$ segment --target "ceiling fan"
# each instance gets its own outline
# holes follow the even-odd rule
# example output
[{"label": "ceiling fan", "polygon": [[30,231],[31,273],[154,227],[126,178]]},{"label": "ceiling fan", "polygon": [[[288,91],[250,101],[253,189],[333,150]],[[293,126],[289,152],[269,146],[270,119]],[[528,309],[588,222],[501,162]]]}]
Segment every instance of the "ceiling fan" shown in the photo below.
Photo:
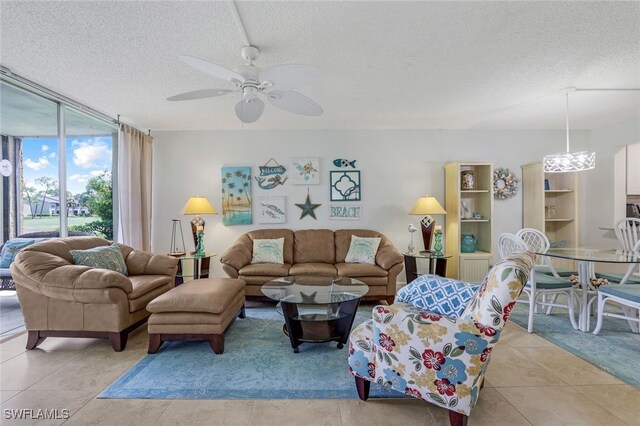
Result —
[{"label": "ceiling fan", "polygon": [[292,113],[310,116],[320,116],[323,112],[322,107],[306,96],[293,90],[310,84],[319,78],[319,71],[311,66],[291,64],[274,66],[264,69],[258,67],[252,64],[259,57],[259,50],[254,46],[246,46],[241,49],[242,58],[246,61],[246,65],[242,65],[233,71],[222,66],[192,56],[180,55],[180,59],[189,65],[203,72],[219,79],[231,82],[237,88],[233,89],[203,89],[184,93],[169,97],[168,101],[182,101],[222,96],[234,93],[241,93],[241,98],[235,107],[236,116],[244,123],[252,123],[258,120],[264,111],[264,102],[258,95],[265,96],[270,103],[276,107]]}]

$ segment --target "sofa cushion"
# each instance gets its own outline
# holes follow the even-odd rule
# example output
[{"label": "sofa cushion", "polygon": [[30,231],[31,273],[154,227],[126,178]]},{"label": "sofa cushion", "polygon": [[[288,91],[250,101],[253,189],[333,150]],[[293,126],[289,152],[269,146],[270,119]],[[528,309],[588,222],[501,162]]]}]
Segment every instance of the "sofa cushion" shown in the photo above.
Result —
[{"label": "sofa cushion", "polygon": [[209,278],[189,281],[175,288],[152,301],[147,307],[147,310],[153,313],[170,312],[199,312],[204,313],[219,314],[225,311],[239,294],[244,292],[245,282],[239,279],[221,278]]},{"label": "sofa cushion", "polygon": [[384,277],[388,276],[388,271],[376,265],[365,264],[355,263],[337,263],[335,266],[338,272],[338,276],[353,277]]},{"label": "sofa cushion", "polygon": [[129,280],[131,281],[132,285],[132,291],[129,295],[129,298],[132,299],[137,298],[146,293],[156,288],[171,282],[171,277],[164,275],[138,275],[136,276],[129,276]]},{"label": "sofa cushion", "polygon": [[378,237],[382,237],[382,234],[378,232],[369,230],[353,229],[347,230],[337,230],[334,234],[336,250],[336,263],[343,263],[349,250],[352,235],[355,235],[359,237],[374,238]]},{"label": "sofa cushion", "polygon": [[331,276],[335,276],[339,274],[336,268],[333,264],[326,263],[312,262],[306,263],[297,263],[291,266],[289,270],[289,275],[310,275]]},{"label": "sofa cushion", "polygon": [[382,238],[370,238],[360,237],[353,235],[351,239],[349,250],[345,258],[345,263],[352,263],[375,264],[376,254]]},{"label": "sofa cushion", "polygon": [[13,261],[18,252],[22,249],[34,243],[36,241],[32,238],[15,238],[9,240],[5,242],[0,253],[0,268],[8,268]]},{"label": "sofa cushion", "polygon": [[283,260],[285,264],[293,264],[293,254],[294,236],[293,231],[286,229],[266,229],[260,230],[251,231],[246,234],[252,242],[247,249],[251,250],[253,240],[258,239],[271,239],[284,238],[283,255]]},{"label": "sofa cushion", "polygon": [[284,238],[278,238],[276,239],[253,239],[253,245],[252,258],[251,263],[275,263],[280,264],[284,263],[283,258],[283,254]]},{"label": "sofa cushion", "polygon": [[278,277],[285,276],[289,275],[289,270],[291,265],[287,263],[282,264],[262,263],[256,264],[250,264],[245,266],[239,270],[239,274],[242,275],[255,276],[259,275],[264,276],[271,276]]},{"label": "sofa cushion", "polygon": [[396,295],[395,302],[400,302],[405,303],[429,312],[453,318],[459,318],[472,298],[478,290],[480,286],[448,278],[441,277],[436,275],[423,275],[400,289]]},{"label": "sofa cushion", "polygon": [[124,260],[121,250],[115,246],[105,246],[82,250],[69,250],[74,264],[92,267],[102,269],[106,269],[118,272],[124,275],[128,275],[127,267]]},{"label": "sofa cushion", "polygon": [[322,263],[331,264],[335,263],[335,247],[334,232],[326,229],[320,229],[316,230],[302,230],[294,232],[294,263]]}]

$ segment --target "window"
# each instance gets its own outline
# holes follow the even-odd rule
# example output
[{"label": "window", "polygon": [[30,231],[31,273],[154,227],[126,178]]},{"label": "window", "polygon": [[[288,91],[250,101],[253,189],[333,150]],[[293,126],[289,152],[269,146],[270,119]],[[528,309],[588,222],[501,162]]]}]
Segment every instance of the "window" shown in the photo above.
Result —
[{"label": "window", "polygon": [[[11,162],[13,174],[2,178],[1,205],[2,241],[23,233],[57,231],[64,235],[69,231],[82,231],[112,239],[114,234],[112,176],[115,148],[117,144],[117,127],[109,121],[97,118],[55,99],[50,99],[2,80],[0,87],[0,133],[2,137],[2,159]],[[59,143],[60,137],[64,137],[64,143]]]}]

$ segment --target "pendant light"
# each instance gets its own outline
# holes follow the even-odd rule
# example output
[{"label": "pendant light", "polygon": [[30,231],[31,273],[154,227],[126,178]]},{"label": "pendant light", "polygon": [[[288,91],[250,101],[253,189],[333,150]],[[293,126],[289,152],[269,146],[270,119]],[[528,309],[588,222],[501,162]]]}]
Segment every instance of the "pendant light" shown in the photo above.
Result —
[{"label": "pendant light", "polygon": [[566,99],[566,153],[559,153],[544,156],[543,161],[544,173],[563,173],[590,170],[595,168],[595,152],[591,151],[584,151],[573,153],[570,152],[569,121],[569,92],[577,90],[573,87],[564,88]]}]

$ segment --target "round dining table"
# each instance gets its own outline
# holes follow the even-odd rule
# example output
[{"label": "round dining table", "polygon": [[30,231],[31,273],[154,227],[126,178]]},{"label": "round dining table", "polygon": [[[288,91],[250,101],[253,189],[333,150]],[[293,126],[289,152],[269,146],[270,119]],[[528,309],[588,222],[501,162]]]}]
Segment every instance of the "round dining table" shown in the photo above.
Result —
[{"label": "round dining table", "polygon": [[592,285],[591,278],[595,278],[595,263],[624,264],[640,264],[640,254],[635,251],[627,251],[620,249],[567,248],[555,248],[550,249],[545,252],[537,252],[538,255],[561,259],[578,261],[578,280],[581,288],[580,301],[580,314],[578,324],[578,329],[584,332],[588,332],[590,319],[589,297],[596,297],[598,289]]}]

